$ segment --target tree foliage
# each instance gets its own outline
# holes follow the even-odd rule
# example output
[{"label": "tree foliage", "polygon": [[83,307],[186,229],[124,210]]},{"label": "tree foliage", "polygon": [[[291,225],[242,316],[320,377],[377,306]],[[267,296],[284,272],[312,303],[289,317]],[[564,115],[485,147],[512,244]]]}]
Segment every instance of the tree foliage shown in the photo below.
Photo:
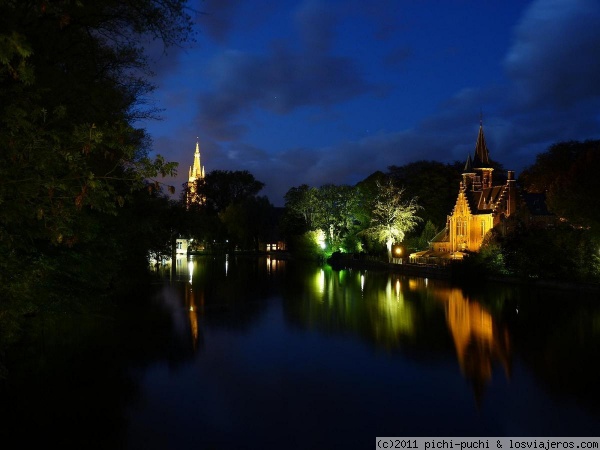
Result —
[{"label": "tree foliage", "polygon": [[[291,188],[286,194],[286,210],[285,221],[289,224],[287,228],[297,234],[320,230],[324,233],[329,253],[343,249],[347,251],[358,246],[357,235],[361,225],[360,221],[361,213],[360,193],[356,186],[326,184],[316,188],[303,185],[296,188]],[[290,225],[295,222],[295,226]]]},{"label": "tree foliage", "polygon": [[538,226],[532,227],[525,224],[518,224],[505,234],[494,232],[489,234],[478,253],[473,256],[475,264],[487,274],[509,275],[526,279],[545,279],[584,282],[597,282],[600,275],[600,256],[592,235],[586,230],[579,228],[574,228],[566,224],[553,228],[549,228]]},{"label": "tree foliage", "polygon": [[394,179],[396,184],[404,187],[404,195],[409,198],[417,197],[422,207],[421,213],[424,223],[430,222],[439,227],[445,226],[447,215],[450,214],[454,205],[464,163],[462,164],[457,162],[449,164],[433,161],[426,161],[422,160],[407,164],[403,166],[389,166],[387,174]]},{"label": "tree foliage", "polygon": [[[152,0],[100,0],[92,2],[66,1],[6,1],[0,3],[0,251],[4,257],[0,263],[0,308],[18,300],[19,308],[31,301],[39,301],[38,289],[78,282],[81,268],[88,267],[91,273],[106,270],[92,285],[110,287],[117,272],[110,267],[129,260],[125,248],[135,240],[123,231],[136,232],[122,222],[126,216],[131,221],[135,202],[142,201],[141,192],[158,194],[162,189],[159,177],[174,174],[177,166],[161,157],[149,158],[150,140],[143,129],[135,128],[136,119],[156,117],[158,111],[146,104],[146,95],[155,88],[149,81],[150,69],[143,51],[143,41],[156,37],[166,46],[183,44],[190,36],[192,22],[183,0],[165,2]],[[131,254],[137,254],[132,244]],[[124,259],[112,259],[120,254]]]},{"label": "tree foliage", "polygon": [[345,235],[349,233],[353,226],[356,207],[356,202],[355,191],[351,186],[327,184],[320,187],[317,194],[317,213],[314,222],[315,227],[324,231],[330,246],[335,249],[339,248]]},{"label": "tree foliage", "polygon": [[285,195],[285,209],[298,220],[302,220],[308,230],[314,229],[316,217],[319,209],[318,190],[305,184],[298,187],[291,187]]},{"label": "tree foliage", "polygon": [[422,219],[416,213],[422,208],[418,205],[416,196],[406,201],[404,193],[404,188],[397,188],[391,178],[383,182],[377,182],[378,192],[376,197],[369,227],[364,230],[363,233],[379,242],[385,243],[388,251],[388,258],[391,258],[391,247],[394,242],[402,242],[407,232],[412,231]]},{"label": "tree foliage", "polygon": [[[258,250],[258,245],[261,240],[274,233],[273,228],[276,223],[274,208],[267,198],[258,195],[264,186],[263,182],[256,180],[254,176],[246,170],[242,171],[215,170],[210,172],[202,179],[196,180],[195,192],[196,198],[201,200],[189,206],[188,213],[189,235],[193,236],[196,240],[204,242],[207,248],[226,245],[228,249]],[[182,197],[183,202],[189,197],[186,185]]]},{"label": "tree foliage", "polygon": [[273,235],[276,222],[275,210],[273,206],[265,196],[248,197],[240,202],[232,203],[223,211],[218,216],[227,229],[230,237],[239,249],[248,250],[259,251],[259,242],[268,240]]},{"label": "tree foliage", "polygon": [[225,210],[229,205],[243,202],[256,196],[264,187],[264,183],[255,179],[253,175],[247,170],[239,171],[215,170],[206,174],[205,178],[196,180],[197,185],[196,189],[198,193],[199,197],[203,199],[201,204],[204,209],[218,213]]},{"label": "tree foliage", "polygon": [[545,152],[538,155],[534,164],[524,170],[520,176],[519,181],[525,189],[531,192],[546,193],[547,204],[550,211],[567,220],[576,226],[589,227],[596,236],[600,235],[600,199],[597,194],[600,190],[600,178],[597,174],[597,168],[600,164],[600,140],[580,142],[575,141],[559,143],[552,146]]}]

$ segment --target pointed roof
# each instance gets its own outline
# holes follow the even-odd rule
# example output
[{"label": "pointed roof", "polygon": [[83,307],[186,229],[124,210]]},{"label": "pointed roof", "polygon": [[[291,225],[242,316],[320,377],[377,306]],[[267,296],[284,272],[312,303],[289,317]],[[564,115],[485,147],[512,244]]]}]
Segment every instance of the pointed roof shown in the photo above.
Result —
[{"label": "pointed roof", "polygon": [[189,175],[190,181],[194,181],[195,179],[204,178],[204,169],[201,165],[200,158],[199,142],[197,140],[196,147],[194,157],[194,162],[193,167],[190,167]]},{"label": "pointed roof", "polygon": [[472,166],[472,160],[470,154],[469,154],[465,165],[463,170],[463,174],[470,174],[474,173]]},{"label": "pointed roof", "polygon": [[483,129],[482,123],[480,120],[480,126],[475,149],[475,153],[473,161],[473,168],[490,168],[489,151],[486,145]]}]

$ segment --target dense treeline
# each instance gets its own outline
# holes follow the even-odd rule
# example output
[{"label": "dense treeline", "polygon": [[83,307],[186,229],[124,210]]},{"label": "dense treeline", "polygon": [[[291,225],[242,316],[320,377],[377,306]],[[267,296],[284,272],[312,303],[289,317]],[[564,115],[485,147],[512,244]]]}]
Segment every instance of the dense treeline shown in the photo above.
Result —
[{"label": "dense treeline", "polygon": [[[594,171],[600,161],[600,141],[573,142],[557,143],[538,156],[534,164],[524,170],[517,180],[522,196],[528,193],[542,194],[548,212],[555,217],[555,224],[549,227],[532,219],[525,209],[505,220],[503,226],[493,230],[488,234],[480,251],[469,256],[464,266],[466,272],[482,280],[486,274],[514,276],[525,279],[547,279],[571,281],[599,282],[600,278],[600,207],[597,194],[600,190],[600,179]],[[354,186],[324,186],[316,188],[305,185],[290,189],[286,196],[286,215],[290,236],[288,240],[294,250],[303,254],[321,254],[327,257],[333,252],[365,252],[377,255],[383,259],[383,243],[387,240],[367,231],[372,226],[382,180],[388,180],[396,187],[395,197],[411,201],[418,206],[411,214],[416,221],[402,233],[393,237],[393,242],[402,243],[408,251],[426,249],[430,241],[446,224],[446,218],[454,206],[464,165],[458,162],[447,164],[431,161],[418,161],[402,166],[391,166],[386,173],[378,172]],[[493,162],[495,184],[504,184],[507,173],[499,163]],[[315,245],[319,233],[323,235],[326,245],[324,250]],[[336,195],[336,202],[331,203],[332,193]],[[527,204],[521,197],[523,207]]]},{"label": "dense treeline", "polygon": [[[447,215],[453,210],[464,164],[458,162],[447,164],[431,161],[418,161],[401,166],[390,166],[387,172],[376,172],[354,186],[329,184],[318,187],[303,185],[290,188],[286,194],[283,215],[279,214],[266,198],[257,196],[263,185],[249,174],[220,172],[208,175],[198,189],[209,201],[188,218],[188,223],[196,223],[191,235],[202,236],[209,247],[211,242],[229,242],[229,249],[257,250],[257,243],[277,236],[286,240],[288,249],[297,257],[325,260],[335,252],[367,254],[382,260],[390,256],[390,243],[402,244],[406,252],[427,249],[432,238],[445,227]],[[599,141],[557,143],[536,158],[536,162],[524,170],[517,180],[521,193],[543,193],[549,212],[558,218],[556,226],[548,228],[532,222],[527,214],[515,214],[500,228],[488,233],[480,252],[470,255],[465,267],[470,273],[508,275],[524,278],[541,278],[597,282],[600,276],[600,246],[598,204],[599,178],[594,176],[593,171],[600,157]],[[493,162],[495,184],[503,184],[507,177],[502,165]],[[226,185],[245,184],[247,189],[236,189],[244,195],[228,193]],[[402,213],[411,220],[404,223],[390,221],[390,217],[402,218]],[[226,181],[227,176],[239,179]]]},{"label": "dense treeline", "polygon": [[152,0],[99,0],[94,2],[48,1],[4,1],[0,3],[0,255],[0,342],[9,341],[17,335],[19,318],[42,310],[78,307],[93,294],[113,289],[144,264],[149,239],[154,239],[155,226],[163,209],[171,207],[157,179],[174,173],[176,164],[167,162],[159,156],[152,160],[148,156],[150,141],[144,130],[134,127],[137,119],[155,117],[158,112],[145,104],[145,96],[155,88],[149,81],[150,70],[143,52],[142,39],[159,39],[166,47],[182,44],[191,38],[192,21],[182,0],[163,2]]},{"label": "dense treeline", "polygon": [[471,259],[476,268],[488,273],[516,276],[521,278],[546,279],[597,283],[600,279],[600,206],[598,196],[600,189],[600,179],[595,172],[600,159],[600,140],[591,140],[583,142],[573,141],[554,144],[546,151],[538,155],[534,164],[524,170],[517,180],[524,192],[544,194],[548,210],[557,217],[557,223],[551,228],[528,222],[522,215],[517,215],[508,221],[505,234],[495,230],[489,234],[480,252]]},{"label": "dense treeline", "polygon": [[183,188],[180,205],[188,205],[185,215],[186,219],[184,228],[180,230],[183,236],[194,238],[193,249],[202,249],[206,251],[259,251],[259,242],[264,242],[274,237],[277,231],[278,211],[270,202],[267,197],[258,195],[264,186],[263,182],[256,180],[252,174],[247,171],[215,170],[206,174],[205,178],[197,180],[192,191],[186,183]]}]

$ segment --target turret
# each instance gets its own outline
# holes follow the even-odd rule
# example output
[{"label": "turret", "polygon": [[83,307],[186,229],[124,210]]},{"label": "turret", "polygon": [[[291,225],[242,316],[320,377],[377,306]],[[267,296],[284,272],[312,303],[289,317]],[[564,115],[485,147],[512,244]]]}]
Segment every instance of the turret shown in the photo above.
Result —
[{"label": "turret", "polygon": [[482,188],[487,188],[492,187],[493,182],[492,179],[492,173],[494,169],[491,166],[489,158],[489,151],[486,144],[483,130],[482,121],[480,121],[480,126],[475,149],[475,154],[473,159],[472,168],[481,173],[481,184]]},{"label": "turret", "polygon": [[473,169],[472,166],[472,160],[470,155],[469,154],[463,170],[462,175],[463,179],[463,183],[465,190],[468,190],[472,185],[474,178],[476,174]]}]

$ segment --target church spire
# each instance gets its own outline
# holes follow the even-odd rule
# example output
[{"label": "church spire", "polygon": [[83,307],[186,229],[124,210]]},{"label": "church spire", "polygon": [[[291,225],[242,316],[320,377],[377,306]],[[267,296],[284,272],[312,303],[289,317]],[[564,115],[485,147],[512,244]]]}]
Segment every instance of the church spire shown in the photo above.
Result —
[{"label": "church spire", "polygon": [[475,152],[472,164],[472,168],[481,173],[481,175],[475,177],[475,182],[474,187],[491,188],[493,183],[492,178],[493,167],[492,169],[489,157],[489,151],[486,144],[483,130],[482,119],[480,115],[480,126],[475,148]]},{"label": "church spire", "polygon": [[194,157],[194,161],[193,166],[190,167],[189,174],[189,181],[192,182],[196,180],[196,179],[200,179],[204,178],[204,167],[201,166],[200,153],[199,146],[199,142],[197,139],[195,152]]},{"label": "church spire", "polygon": [[200,204],[204,202],[204,199],[198,195],[197,190],[197,180],[201,180],[205,178],[205,172],[204,168],[201,164],[199,144],[198,137],[197,139],[196,146],[194,156],[194,161],[193,166],[190,166],[189,171],[189,177],[187,185],[188,186],[186,202],[188,209],[192,203]]},{"label": "church spire", "polygon": [[482,123],[482,119],[480,117],[480,124],[479,131],[476,143],[474,159],[473,160],[473,167],[478,168],[490,168],[489,151],[486,145],[483,129]]}]

